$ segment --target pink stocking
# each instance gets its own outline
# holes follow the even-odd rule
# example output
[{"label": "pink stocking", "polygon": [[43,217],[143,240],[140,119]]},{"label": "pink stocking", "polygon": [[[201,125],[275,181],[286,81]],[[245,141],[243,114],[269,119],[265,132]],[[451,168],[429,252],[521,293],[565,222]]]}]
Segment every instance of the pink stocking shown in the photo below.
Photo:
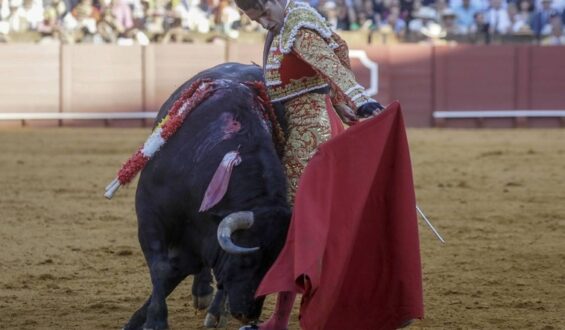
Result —
[{"label": "pink stocking", "polygon": [[278,295],[276,304],[275,309],[269,320],[259,325],[259,330],[286,330],[288,326],[289,319],[295,299],[297,293],[291,292],[279,292]]}]

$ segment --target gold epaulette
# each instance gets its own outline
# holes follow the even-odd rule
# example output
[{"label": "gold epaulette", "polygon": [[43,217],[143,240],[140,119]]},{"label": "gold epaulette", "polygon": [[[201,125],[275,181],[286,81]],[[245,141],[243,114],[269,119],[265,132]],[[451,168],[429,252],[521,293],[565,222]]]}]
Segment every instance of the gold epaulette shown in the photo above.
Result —
[{"label": "gold epaulette", "polygon": [[294,43],[298,31],[303,28],[313,30],[322,36],[329,44],[334,49],[339,46],[331,39],[333,31],[325,19],[312,7],[306,3],[289,0],[290,1],[288,11],[285,17],[284,24],[281,30],[280,44],[279,46],[282,53],[289,54]]}]

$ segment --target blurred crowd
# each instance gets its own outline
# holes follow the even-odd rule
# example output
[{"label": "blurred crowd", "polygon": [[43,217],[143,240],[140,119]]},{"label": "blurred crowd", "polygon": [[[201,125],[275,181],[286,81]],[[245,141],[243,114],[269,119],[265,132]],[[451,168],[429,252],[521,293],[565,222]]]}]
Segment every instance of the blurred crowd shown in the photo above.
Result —
[{"label": "blurred crowd", "polygon": [[[15,40],[22,35],[33,34],[39,42],[85,43],[147,44],[151,43],[190,42],[195,34],[214,34],[229,38],[237,38],[241,32],[261,31],[260,27],[241,13],[232,0],[0,0],[0,42]],[[308,0],[324,16],[336,30],[393,35],[397,40],[409,42],[437,42],[456,41],[486,43],[506,37],[522,37],[533,42],[552,45],[565,44],[564,28],[565,22],[565,0]]]},{"label": "blurred crowd", "polygon": [[[367,29],[382,31],[390,31],[403,40],[410,41],[438,42],[442,40],[453,40],[488,43],[493,39],[500,39],[506,37],[527,37],[523,39],[550,44],[565,44],[564,30],[565,18],[565,0],[328,0],[320,3],[313,3],[330,21],[336,29],[349,30]],[[519,38],[506,38],[510,40],[519,40]]]}]

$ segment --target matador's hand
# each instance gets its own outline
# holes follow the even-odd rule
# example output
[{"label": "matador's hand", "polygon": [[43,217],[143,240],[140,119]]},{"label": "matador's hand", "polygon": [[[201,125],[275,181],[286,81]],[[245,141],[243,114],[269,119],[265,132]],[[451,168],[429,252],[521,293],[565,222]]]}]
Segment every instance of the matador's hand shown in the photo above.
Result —
[{"label": "matador's hand", "polygon": [[371,101],[369,102],[364,104],[358,108],[356,114],[361,118],[365,118],[373,116],[377,114],[385,108],[378,102],[376,101]]},{"label": "matador's hand", "polygon": [[358,121],[358,119],[354,112],[350,107],[343,103],[338,103],[340,104],[334,104],[334,107],[336,111],[342,120],[344,122],[349,125],[350,125]]}]

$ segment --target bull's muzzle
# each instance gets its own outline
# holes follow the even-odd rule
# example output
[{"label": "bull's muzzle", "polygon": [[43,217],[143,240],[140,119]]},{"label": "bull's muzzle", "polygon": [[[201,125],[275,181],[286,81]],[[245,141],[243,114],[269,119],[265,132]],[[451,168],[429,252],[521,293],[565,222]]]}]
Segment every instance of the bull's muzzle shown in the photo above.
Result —
[{"label": "bull's muzzle", "polygon": [[231,254],[245,254],[252,253],[260,249],[257,247],[248,248],[239,246],[234,243],[231,238],[232,233],[238,230],[250,228],[254,222],[254,214],[250,211],[241,211],[239,212],[231,213],[222,220],[218,227],[217,233],[217,237],[219,244],[222,248],[222,249]]}]

